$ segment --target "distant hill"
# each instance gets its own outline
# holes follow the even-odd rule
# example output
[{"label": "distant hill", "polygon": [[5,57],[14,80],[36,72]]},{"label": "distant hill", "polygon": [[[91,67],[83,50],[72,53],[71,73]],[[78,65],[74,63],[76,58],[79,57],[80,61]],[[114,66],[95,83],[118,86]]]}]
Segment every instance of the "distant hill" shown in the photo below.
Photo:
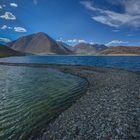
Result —
[{"label": "distant hill", "polygon": [[70,53],[70,51],[62,45],[59,44],[53,39],[46,34],[41,32],[40,32],[38,33],[37,33],[30,35],[22,37],[14,41],[7,44],[7,46],[8,46],[13,49],[19,51],[32,54],[41,55],[48,55],[46,54],[53,55],[51,54],[58,55],[65,55]]},{"label": "distant hill", "polygon": [[0,57],[4,57],[13,56],[18,56],[25,55],[25,54],[14,50],[4,45],[0,44]]},{"label": "distant hill", "polygon": [[140,47],[135,47],[131,46],[133,47],[123,46],[118,46],[114,47],[110,47],[105,50],[102,51],[101,54],[108,55],[140,55]]},{"label": "distant hill", "polygon": [[98,54],[102,51],[108,48],[106,47],[108,46],[96,44],[81,43],[80,43],[78,44],[77,45],[73,47],[73,50],[75,54],[84,55],[94,55]]},{"label": "distant hill", "polygon": [[70,53],[68,54],[73,54],[73,52],[71,48],[72,48],[72,47],[65,43],[61,41],[57,41],[57,43],[59,46],[59,48],[60,46],[62,50],[63,49],[68,52]]}]

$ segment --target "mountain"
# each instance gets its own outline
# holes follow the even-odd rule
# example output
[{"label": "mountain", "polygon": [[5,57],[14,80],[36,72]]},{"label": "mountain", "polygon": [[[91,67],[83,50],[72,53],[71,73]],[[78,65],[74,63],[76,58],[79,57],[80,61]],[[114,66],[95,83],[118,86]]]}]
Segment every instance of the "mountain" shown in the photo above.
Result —
[{"label": "mountain", "polygon": [[40,33],[37,33],[26,36],[20,38],[7,44],[7,46],[15,50],[22,52],[33,54],[40,55],[44,55],[42,54],[46,55],[49,54],[49,55],[53,54],[58,55],[62,55],[69,54],[70,52],[70,51],[61,45],[58,45],[58,43],[46,34],[42,32],[38,32]]},{"label": "mountain", "polygon": [[25,54],[14,50],[4,45],[0,44],[0,57],[14,56],[18,56],[25,55]]},{"label": "mountain", "polygon": [[84,43],[81,43],[77,44],[77,45],[73,47],[73,52],[74,50],[75,54],[84,55],[94,55],[98,54],[102,51],[108,48],[108,47],[104,45],[94,44]]},{"label": "mountain", "polygon": [[65,43],[61,41],[57,41],[57,43],[59,46],[59,48],[60,46],[62,50],[63,49],[68,52],[70,53],[68,54],[72,54],[73,52],[71,48],[72,48],[72,47]]},{"label": "mountain", "polygon": [[140,47],[135,47],[131,46],[133,47],[121,46],[118,46],[114,47],[110,47],[105,50],[102,51],[101,54],[108,55],[140,55]]}]

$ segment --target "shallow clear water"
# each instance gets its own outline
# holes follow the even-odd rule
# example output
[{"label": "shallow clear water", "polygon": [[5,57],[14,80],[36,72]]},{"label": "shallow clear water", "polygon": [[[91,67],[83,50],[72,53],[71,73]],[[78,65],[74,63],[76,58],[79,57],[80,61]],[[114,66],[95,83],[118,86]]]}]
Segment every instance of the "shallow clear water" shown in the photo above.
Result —
[{"label": "shallow clear water", "polygon": [[0,140],[27,140],[30,136],[34,136],[38,132],[44,128],[49,121],[55,117],[61,112],[72,104],[81,94],[85,92],[87,87],[87,83],[85,80],[78,77],[55,70],[47,68],[37,68],[6,66],[0,66]]},{"label": "shallow clear water", "polygon": [[91,66],[106,67],[121,68],[129,70],[138,71],[140,71],[140,56],[26,56],[24,57],[13,57],[0,59],[0,62],[6,62],[29,63],[37,63],[54,64],[67,64],[78,65]]}]

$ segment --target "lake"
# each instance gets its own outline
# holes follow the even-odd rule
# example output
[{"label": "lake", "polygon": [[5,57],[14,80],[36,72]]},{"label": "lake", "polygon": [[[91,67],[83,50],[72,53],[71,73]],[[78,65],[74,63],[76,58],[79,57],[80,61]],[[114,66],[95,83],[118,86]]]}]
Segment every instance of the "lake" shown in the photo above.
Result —
[{"label": "lake", "polygon": [[140,56],[26,56],[22,57],[16,57],[2,58],[1,57],[0,62],[6,62],[23,63],[37,63],[54,64],[65,64],[76,65],[91,66],[104,67],[121,68],[128,70],[136,71],[140,71]]},{"label": "lake", "polygon": [[63,73],[59,71],[53,69],[47,68],[36,68],[26,67],[4,66],[0,66],[0,140],[27,140],[39,132],[46,127],[47,123],[57,116],[63,111],[72,105],[73,102],[83,94],[86,92],[88,84],[86,80],[76,76],[67,73]]}]

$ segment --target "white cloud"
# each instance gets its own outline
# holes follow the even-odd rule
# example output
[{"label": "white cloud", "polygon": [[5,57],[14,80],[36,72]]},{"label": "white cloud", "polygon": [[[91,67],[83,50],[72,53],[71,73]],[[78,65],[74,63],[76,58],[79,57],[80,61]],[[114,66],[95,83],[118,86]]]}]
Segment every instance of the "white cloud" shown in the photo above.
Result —
[{"label": "white cloud", "polygon": [[86,43],[87,41],[80,39],[69,39],[71,40],[67,40],[64,42],[71,43]]},{"label": "white cloud", "polygon": [[4,25],[0,27],[0,29],[4,30],[7,29],[12,29],[12,27],[5,25]]},{"label": "white cloud", "polygon": [[7,43],[11,41],[10,39],[6,38],[0,38],[0,42],[4,42]]},{"label": "white cloud", "polygon": [[0,27],[1,30],[9,29],[10,30],[14,30],[16,32],[27,32],[27,30],[25,28],[21,27],[12,27],[5,25],[4,25]]},{"label": "white cloud", "polygon": [[133,15],[138,14],[140,14],[140,0],[124,0],[119,2],[123,5],[124,5],[125,11],[130,14],[132,15],[135,14]]},{"label": "white cloud", "polygon": [[0,5],[0,9],[2,9],[2,5]]},{"label": "white cloud", "polygon": [[58,40],[57,38],[57,41],[62,42],[64,42],[62,37],[61,36]]},{"label": "white cloud", "polygon": [[71,40],[67,40],[66,42],[71,43],[76,43],[77,41],[77,39],[69,39]]},{"label": "white cloud", "polygon": [[94,7],[90,1],[81,1],[80,3],[85,6],[85,8],[89,9],[90,10],[96,11],[98,9]]},{"label": "white cloud", "polygon": [[[71,39],[65,40],[61,37],[62,38],[57,39],[57,41],[66,42],[64,43],[72,44],[85,43],[87,43],[87,41],[82,39]],[[92,41],[91,43],[93,43]]]},{"label": "white cloud", "polygon": [[126,44],[130,42],[127,41],[115,40],[113,40],[109,42],[106,44],[108,46],[121,44]]},{"label": "white cloud", "polygon": [[14,27],[15,32],[27,32],[27,30],[25,28],[21,27]]},{"label": "white cloud", "polygon": [[0,18],[8,20],[16,20],[16,17],[10,12],[5,12],[5,14],[0,16]]},{"label": "white cloud", "polygon": [[11,8],[12,7],[16,7],[14,8],[18,7],[18,4],[14,3],[10,3]]},{"label": "white cloud", "polygon": [[97,16],[92,16],[92,19],[103,24],[105,24],[109,26],[117,28],[124,25],[135,27],[140,27],[140,1],[138,0],[121,0],[123,1],[118,0],[118,3],[116,2],[115,4],[117,3],[117,4],[121,4],[124,8],[125,12],[123,13],[119,13],[109,10],[107,10],[95,7],[92,3],[91,1],[81,1],[80,3],[85,6],[86,9],[96,12]]},{"label": "white cloud", "polygon": [[92,41],[88,43],[92,45],[96,43]]},{"label": "white cloud", "polygon": [[78,40],[78,43],[87,43],[87,41],[83,40]]},{"label": "white cloud", "polygon": [[108,26],[115,27],[119,27],[119,25],[117,24],[112,23],[112,21],[109,17],[105,16],[95,16],[97,17],[92,17],[92,19],[103,24],[110,25]]},{"label": "white cloud", "polygon": [[8,28],[7,25],[2,25],[4,26],[0,27],[0,29],[4,30]]},{"label": "white cloud", "polygon": [[8,29],[12,29],[12,27],[8,27]]}]

